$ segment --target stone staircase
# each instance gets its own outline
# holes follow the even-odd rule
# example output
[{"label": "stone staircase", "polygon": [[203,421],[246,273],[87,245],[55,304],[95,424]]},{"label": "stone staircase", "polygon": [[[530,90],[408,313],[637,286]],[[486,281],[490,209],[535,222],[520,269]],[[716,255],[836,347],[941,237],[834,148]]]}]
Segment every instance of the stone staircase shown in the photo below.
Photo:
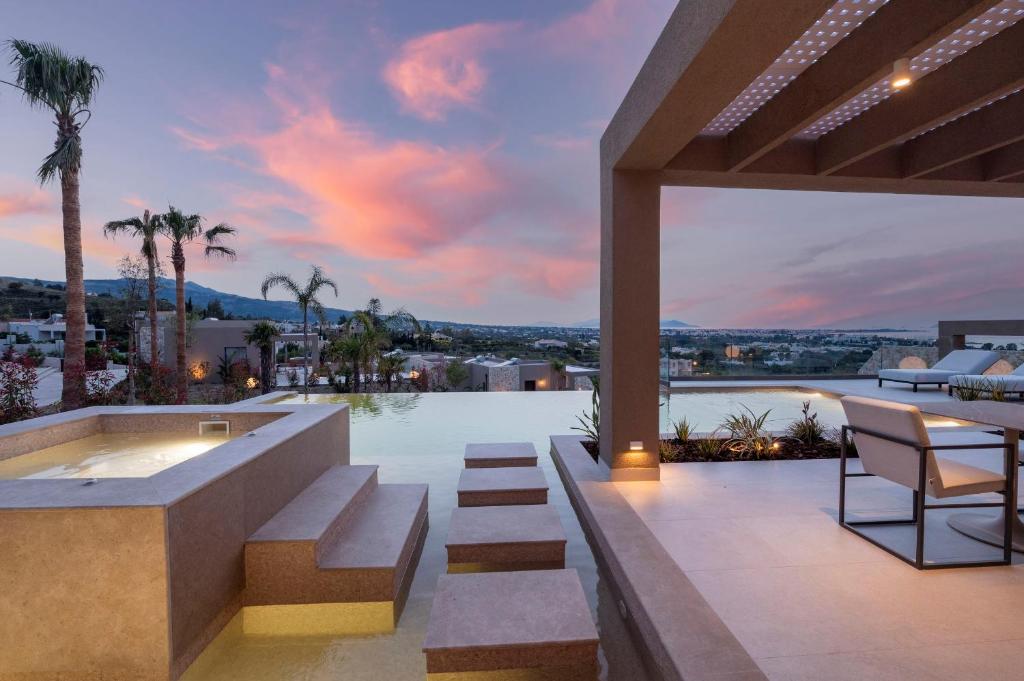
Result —
[{"label": "stone staircase", "polygon": [[531,443],[477,443],[468,445],[457,491],[459,507],[453,510],[446,546],[449,571],[438,580],[423,647],[428,675],[449,678],[478,674],[491,678],[542,679],[554,681],[595,681],[598,674],[598,635],[578,574],[574,569],[564,569],[566,537],[556,509],[547,504],[548,485]]},{"label": "stone staircase", "polygon": [[242,624],[246,633],[327,635],[381,633],[393,630],[400,617],[427,531],[427,485],[378,484],[377,466],[335,466],[326,471],[271,519],[248,538],[245,547],[246,590]]}]

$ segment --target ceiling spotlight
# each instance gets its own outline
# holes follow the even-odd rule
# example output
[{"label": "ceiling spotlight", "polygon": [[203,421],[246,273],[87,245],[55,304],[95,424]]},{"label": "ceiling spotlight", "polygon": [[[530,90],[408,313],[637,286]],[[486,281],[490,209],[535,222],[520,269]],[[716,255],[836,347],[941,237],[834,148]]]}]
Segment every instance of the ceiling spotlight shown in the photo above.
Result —
[{"label": "ceiling spotlight", "polygon": [[902,58],[894,61],[892,76],[890,80],[891,87],[896,90],[901,90],[906,88],[913,82],[913,78],[910,67],[910,60],[907,58]]}]

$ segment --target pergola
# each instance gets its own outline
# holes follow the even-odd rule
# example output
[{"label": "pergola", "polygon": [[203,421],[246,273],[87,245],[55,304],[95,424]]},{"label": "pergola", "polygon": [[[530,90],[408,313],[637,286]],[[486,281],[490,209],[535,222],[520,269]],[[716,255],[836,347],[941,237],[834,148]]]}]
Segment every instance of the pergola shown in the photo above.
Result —
[{"label": "pergola", "polygon": [[[660,187],[686,186],[1008,197],[1024,197],[1024,21],[1024,0],[681,0],[601,139],[601,458],[611,467],[613,479],[657,479],[658,470]],[[898,90],[892,88],[893,74],[909,70],[913,84]]]}]

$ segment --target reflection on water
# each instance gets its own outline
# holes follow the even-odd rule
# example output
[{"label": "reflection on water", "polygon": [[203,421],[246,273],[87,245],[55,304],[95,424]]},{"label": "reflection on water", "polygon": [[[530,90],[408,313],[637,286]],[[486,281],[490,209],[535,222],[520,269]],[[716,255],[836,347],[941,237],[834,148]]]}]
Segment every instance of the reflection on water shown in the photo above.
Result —
[{"label": "reflection on water", "polygon": [[359,637],[260,637],[243,635],[233,628],[223,634],[187,673],[183,681],[337,681],[424,681],[426,670],[422,647],[436,580],[448,568],[444,545],[452,510],[457,504],[456,489],[466,442],[528,440],[534,442],[550,486],[549,501],[557,509],[567,534],[566,565],[578,571],[602,637],[602,679],[608,681],[642,681],[629,641],[621,623],[608,615],[616,606],[603,604],[597,567],[548,453],[550,434],[568,434],[578,412],[589,406],[589,393],[464,393],[310,396],[315,400],[345,401],[353,404],[351,438],[352,464],[378,464],[381,483],[428,482],[430,529],[405,610],[394,634]]},{"label": "reflection on water", "polygon": [[101,433],[11,458],[0,462],[0,479],[29,478],[115,478],[146,477],[202,454],[230,439],[228,435],[211,433],[200,436],[173,432],[151,432],[147,433]]},{"label": "reflection on water", "polygon": [[[846,423],[842,408],[838,398],[827,394],[790,389],[766,389],[663,394],[660,399],[660,426],[663,431],[670,431],[673,422],[685,417],[697,431],[711,431],[718,427],[725,415],[740,413],[745,405],[758,414],[770,410],[769,427],[782,430],[787,423],[800,417],[803,401],[810,400],[812,412],[818,412],[819,421],[828,426],[838,426]],[[418,408],[420,398],[439,398],[448,410],[458,411],[465,409],[472,413],[483,397],[500,399],[517,393],[442,393],[432,394],[410,393],[386,394],[314,394],[307,397],[298,395],[282,399],[279,403],[351,403],[354,420],[361,416],[376,417],[387,412],[388,418],[401,417]],[[516,405],[516,418],[528,425],[544,418],[544,412],[553,409],[559,414],[568,414],[571,421],[561,422],[559,432],[565,432],[575,421],[574,415],[590,409],[590,392],[572,392],[530,393],[535,399],[525,399]]]}]

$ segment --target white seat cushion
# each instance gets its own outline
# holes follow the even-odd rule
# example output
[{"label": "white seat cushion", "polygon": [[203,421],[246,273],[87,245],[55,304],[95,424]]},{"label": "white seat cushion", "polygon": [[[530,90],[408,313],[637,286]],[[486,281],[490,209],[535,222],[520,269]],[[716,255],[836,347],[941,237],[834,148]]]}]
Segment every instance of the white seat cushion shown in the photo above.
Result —
[{"label": "white seat cushion", "polygon": [[879,379],[885,379],[908,382],[925,383],[946,383],[950,377],[956,375],[957,372],[945,370],[929,369],[883,369],[878,372]]},{"label": "white seat cushion", "polygon": [[[936,486],[936,480],[929,480],[927,493],[936,498],[943,498],[1001,491],[1005,485],[1005,478],[1002,474],[974,466],[936,456],[935,461],[941,475],[941,484]],[[991,455],[993,450],[975,450],[978,455]],[[962,450],[963,454],[973,450]]]}]

